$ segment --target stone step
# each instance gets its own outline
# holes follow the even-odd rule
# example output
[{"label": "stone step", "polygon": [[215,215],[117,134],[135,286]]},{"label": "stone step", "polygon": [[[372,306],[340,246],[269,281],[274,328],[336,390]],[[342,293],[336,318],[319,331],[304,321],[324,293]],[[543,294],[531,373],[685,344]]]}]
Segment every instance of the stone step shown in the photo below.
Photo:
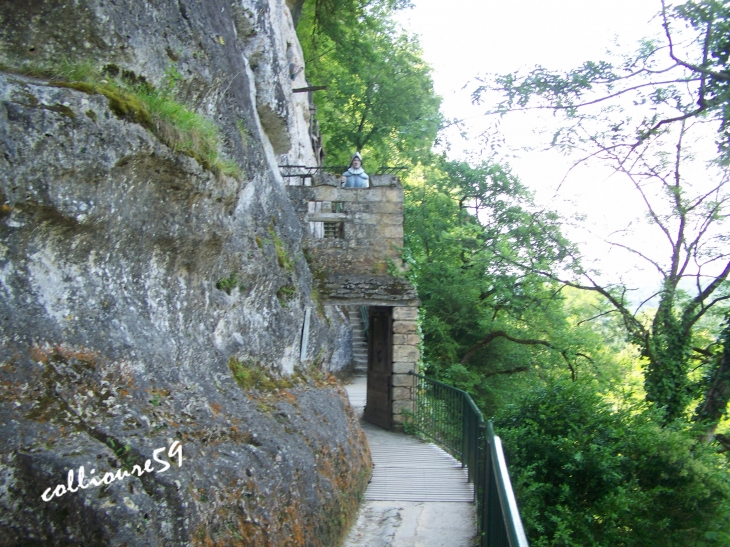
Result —
[{"label": "stone step", "polygon": [[352,336],[353,363],[356,374],[367,374],[367,343],[361,317],[359,306],[348,306],[347,309]]}]

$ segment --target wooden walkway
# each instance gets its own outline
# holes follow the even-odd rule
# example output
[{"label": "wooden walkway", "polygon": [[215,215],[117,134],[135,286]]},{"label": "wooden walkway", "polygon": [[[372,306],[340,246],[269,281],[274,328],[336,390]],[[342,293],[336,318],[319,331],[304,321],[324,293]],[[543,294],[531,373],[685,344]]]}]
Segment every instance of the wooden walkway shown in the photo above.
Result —
[{"label": "wooden walkway", "polygon": [[[456,502],[473,502],[473,484],[467,482],[467,472],[456,459],[442,449],[431,443],[424,442],[413,436],[387,431],[361,420],[361,424],[369,442],[374,466],[372,478],[365,494],[365,500],[370,501]],[[350,401],[360,417],[365,403],[366,382],[364,377],[356,377],[353,383],[346,387]]]}]

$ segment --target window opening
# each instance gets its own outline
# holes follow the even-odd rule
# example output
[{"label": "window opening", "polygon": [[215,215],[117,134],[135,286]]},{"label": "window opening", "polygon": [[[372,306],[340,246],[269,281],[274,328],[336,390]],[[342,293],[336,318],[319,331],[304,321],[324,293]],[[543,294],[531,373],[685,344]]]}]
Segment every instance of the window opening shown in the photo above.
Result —
[{"label": "window opening", "polygon": [[343,239],[343,222],[324,222],[324,238]]}]

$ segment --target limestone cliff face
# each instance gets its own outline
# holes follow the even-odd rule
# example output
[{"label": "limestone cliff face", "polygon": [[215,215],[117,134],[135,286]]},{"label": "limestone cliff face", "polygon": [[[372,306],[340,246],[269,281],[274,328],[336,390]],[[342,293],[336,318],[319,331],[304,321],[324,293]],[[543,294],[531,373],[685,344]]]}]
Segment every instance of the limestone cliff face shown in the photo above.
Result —
[{"label": "limestone cliff face", "polygon": [[[0,4],[0,450],[0,545],[334,545],[366,481],[370,465],[364,440],[341,389],[325,374],[346,364],[339,341],[347,325],[338,311],[313,302],[312,277],[301,249],[301,230],[276,167],[278,159],[313,164],[307,128],[308,104],[290,89],[304,86],[303,66],[289,11],[283,0],[189,0],[146,2],[141,0],[9,1]],[[238,175],[214,174],[204,162],[168,148],[146,124],[132,121],[95,88],[56,82],[49,74],[63,63],[82,63],[157,88],[174,83],[174,98],[214,123],[220,131],[220,156],[238,166]],[[305,310],[311,311],[308,351],[300,361]],[[108,485],[88,483],[90,476],[107,479]],[[81,466],[86,475],[85,489],[78,484]]]}]

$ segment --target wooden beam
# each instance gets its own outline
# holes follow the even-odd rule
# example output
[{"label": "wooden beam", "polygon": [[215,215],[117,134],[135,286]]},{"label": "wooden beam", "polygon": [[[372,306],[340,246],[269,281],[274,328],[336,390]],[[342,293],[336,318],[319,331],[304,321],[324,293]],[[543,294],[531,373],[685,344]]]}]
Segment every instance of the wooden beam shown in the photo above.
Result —
[{"label": "wooden beam", "polygon": [[294,93],[300,93],[305,92],[322,90],[326,90],[328,86],[324,85],[326,86],[312,86],[300,88],[296,88],[292,89],[293,94]]}]

